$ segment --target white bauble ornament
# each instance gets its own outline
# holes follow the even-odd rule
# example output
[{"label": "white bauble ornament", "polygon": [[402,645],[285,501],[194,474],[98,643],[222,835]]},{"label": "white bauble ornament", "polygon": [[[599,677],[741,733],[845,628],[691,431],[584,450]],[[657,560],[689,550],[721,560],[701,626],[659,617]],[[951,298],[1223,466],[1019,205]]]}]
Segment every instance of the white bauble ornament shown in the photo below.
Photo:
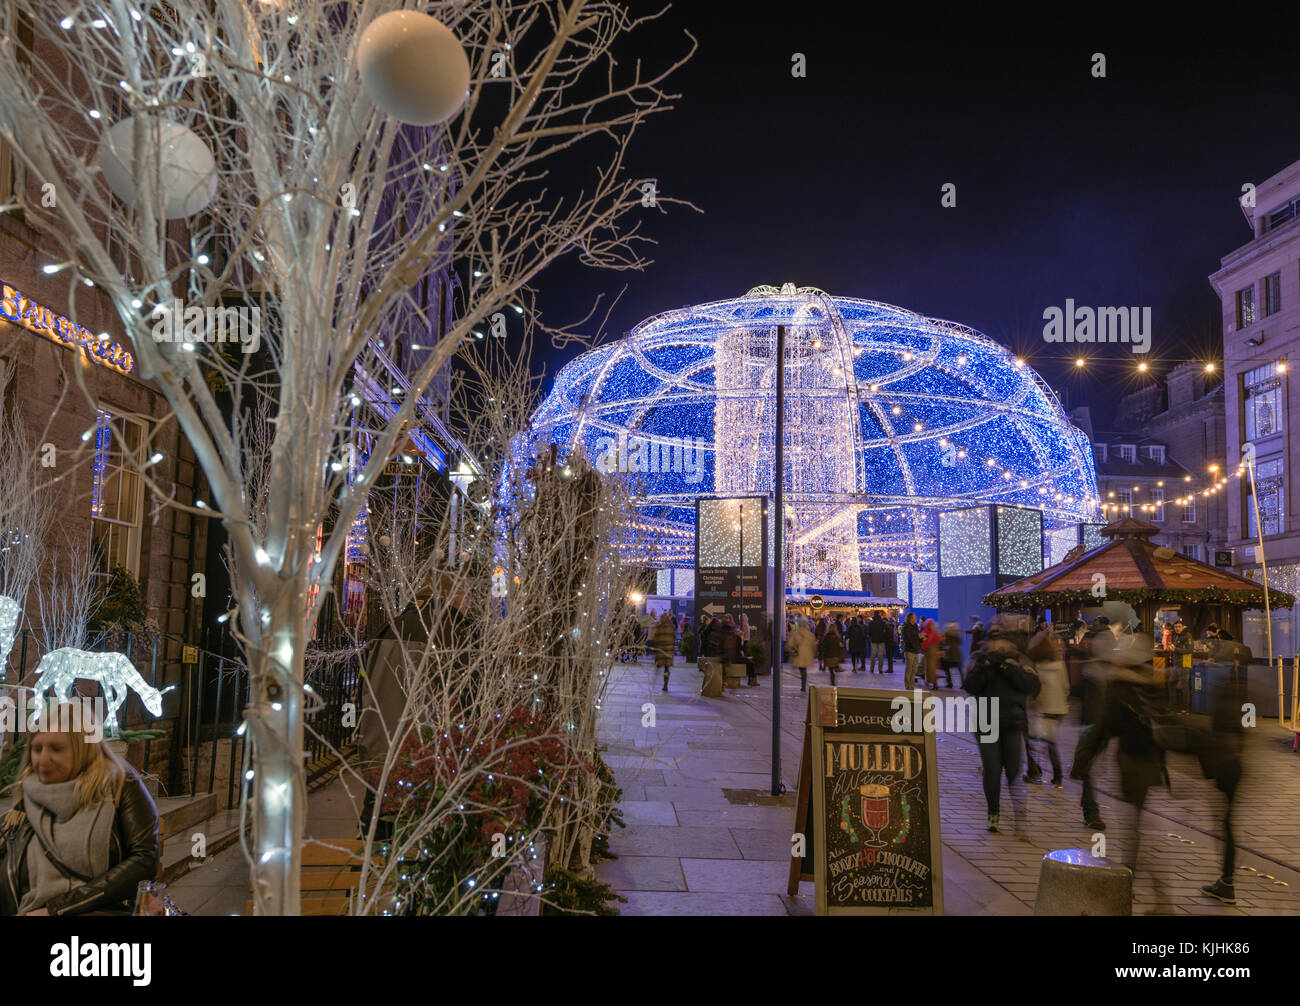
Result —
[{"label": "white bauble ornament", "polygon": [[423,126],[436,124],[451,118],[463,104],[469,88],[470,68],[465,51],[452,32],[436,19],[422,12],[405,10],[387,13],[374,20],[361,35],[357,51],[357,62],[363,87],[377,107],[402,123]]},{"label": "white bauble ornament", "polygon": [[391,538],[387,535],[382,535],[379,539],[379,543],[382,547],[387,548],[391,543]]},{"label": "white bauble ornament", "polygon": [[218,183],[215,160],[206,143],[193,131],[175,121],[146,119],[143,123],[143,150],[145,162],[138,170],[134,162],[134,132],[138,118],[130,117],[116,124],[108,131],[100,145],[99,164],[109,187],[123,201],[133,206],[140,207],[137,176],[146,171],[150,173],[149,184],[154,184],[154,177],[162,187],[164,216],[168,219],[188,217],[204,209],[215,196]]}]

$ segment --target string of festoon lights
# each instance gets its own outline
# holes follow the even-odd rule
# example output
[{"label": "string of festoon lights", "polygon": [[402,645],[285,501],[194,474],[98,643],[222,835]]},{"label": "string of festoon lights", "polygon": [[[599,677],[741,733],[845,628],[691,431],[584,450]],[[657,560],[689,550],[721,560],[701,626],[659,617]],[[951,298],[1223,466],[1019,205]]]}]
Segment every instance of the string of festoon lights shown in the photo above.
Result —
[{"label": "string of festoon lights", "polygon": [[[1203,489],[1196,489],[1182,496],[1145,504],[1102,503],[1102,510],[1105,515],[1118,516],[1125,513],[1132,515],[1134,509],[1146,513],[1157,513],[1162,507],[1178,505],[1185,506],[1193,504],[1198,497],[1206,498],[1220,492],[1234,480],[1248,475],[1248,465],[1243,463],[1230,474],[1220,476],[1221,466],[1217,464],[1208,465],[1207,472],[1214,477],[1213,484]],[[1164,480],[1157,480],[1155,488],[1163,488]],[[1192,482],[1191,474],[1184,476],[1184,482]],[[1108,492],[1108,497],[1115,496],[1114,490]],[[1140,491],[1140,486],[1134,486],[1132,491]]]}]

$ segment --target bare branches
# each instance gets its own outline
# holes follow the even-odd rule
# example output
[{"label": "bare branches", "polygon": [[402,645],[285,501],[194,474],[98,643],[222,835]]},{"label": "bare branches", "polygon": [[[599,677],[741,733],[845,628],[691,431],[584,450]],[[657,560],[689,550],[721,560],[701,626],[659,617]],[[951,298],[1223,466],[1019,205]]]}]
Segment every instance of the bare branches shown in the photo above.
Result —
[{"label": "bare branches", "polygon": [[[417,129],[390,120],[366,99],[354,61],[360,32],[378,15],[401,6],[392,0],[350,4],[224,0],[184,3],[19,0],[34,42],[9,19],[0,53],[0,132],[22,159],[31,185],[24,207],[73,285],[90,282],[107,294],[120,318],[141,376],[160,386],[212,489],[205,511],[222,520],[230,539],[238,626],[255,682],[247,715],[258,781],[258,910],[294,910],[294,863],[303,791],[300,750],[305,637],[379,478],[413,431],[428,422],[429,397],[454,355],[478,352],[474,331],[521,302],[543,269],[561,255],[577,251],[586,264],[613,269],[643,268],[643,180],[625,178],[624,155],[635,128],[674,99],[662,86],[681,58],[654,72],[618,57],[629,34],[645,21],[611,0],[475,0],[437,8],[469,53],[473,79],[465,109],[445,126]],[[255,320],[256,344],[218,340],[201,323],[199,340],[159,338],[159,321],[175,304],[183,312],[229,309]],[[106,130],[116,125],[126,139],[115,156],[128,166],[132,192],[111,190],[102,166]],[[563,193],[546,176],[586,140],[591,176]],[[205,145],[216,163],[214,179],[195,161],[177,162],[176,136]],[[176,203],[214,183],[215,195],[200,211],[172,220]],[[502,459],[519,421],[487,440]],[[390,534],[389,548],[416,555],[416,542]],[[388,601],[395,611],[416,588],[407,582]],[[457,574],[473,596],[468,569]],[[660,193],[655,209],[674,203]]]}]

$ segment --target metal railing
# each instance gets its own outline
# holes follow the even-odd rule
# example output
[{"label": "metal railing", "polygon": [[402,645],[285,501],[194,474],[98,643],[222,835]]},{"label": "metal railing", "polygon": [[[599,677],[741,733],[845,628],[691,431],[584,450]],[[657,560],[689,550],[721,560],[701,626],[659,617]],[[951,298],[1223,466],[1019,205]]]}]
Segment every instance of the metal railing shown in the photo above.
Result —
[{"label": "metal railing", "polygon": [[[166,643],[171,642],[185,648],[194,644],[166,633],[101,633],[93,637],[86,648],[94,653],[113,649],[127,654],[150,686],[159,687],[159,674],[170,664],[181,664],[181,673],[167,778],[160,781],[169,795],[213,793],[217,784],[217,766],[222,740],[230,740],[226,771],[226,807],[236,806],[236,785],[243,786],[242,767],[247,739],[238,729],[249,697],[250,677],[246,662],[230,654],[237,649],[228,631],[223,631],[215,639],[206,631],[195,662],[188,663],[166,658]],[[346,716],[347,703],[359,715],[362,650],[355,647],[340,649],[311,649],[307,663],[306,682],[323,705],[309,716],[305,742],[309,765],[324,762],[333,751],[346,751],[352,742],[357,716]],[[12,651],[10,665],[16,665],[17,676],[6,665],[4,681],[12,684],[23,681],[33,667],[41,636],[30,627],[22,629]],[[200,770],[200,755],[205,744],[212,745],[205,781]],[[148,770],[154,739],[145,740],[143,767]],[[90,697],[102,696],[102,686]]]}]

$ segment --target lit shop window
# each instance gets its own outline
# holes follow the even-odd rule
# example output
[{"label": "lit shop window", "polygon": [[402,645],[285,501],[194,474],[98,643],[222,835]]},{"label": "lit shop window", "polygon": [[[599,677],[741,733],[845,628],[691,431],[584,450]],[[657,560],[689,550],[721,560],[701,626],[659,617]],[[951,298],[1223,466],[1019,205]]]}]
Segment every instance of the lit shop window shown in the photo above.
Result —
[{"label": "lit shop window", "polygon": [[1256,440],[1281,432],[1283,428],[1282,374],[1278,373],[1278,366],[1276,362],[1253,369],[1243,375],[1246,428],[1246,440]]},{"label": "lit shop window", "polygon": [[142,495],[139,477],[131,466],[130,457],[137,454],[145,432],[142,423],[102,407],[98,409],[95,433],[91,509],[94,548],[98,574],[107,574],[116,566],[124,567],[134,576],[138,575],[139,538],[142,513]]},{"label": "lit shop window", "polygon": [[[1282,458],[1272,460],[1258,463],[1255,473],[1255,487],[1258,493],[1258,512],[1264,536],[1282,533],[1282,501],[1284,497],[1284,470]],[[1247,500],[1248,537],[1258,537],[1259,533],[1256,522],[1256,508],[1251,500]]]}]

